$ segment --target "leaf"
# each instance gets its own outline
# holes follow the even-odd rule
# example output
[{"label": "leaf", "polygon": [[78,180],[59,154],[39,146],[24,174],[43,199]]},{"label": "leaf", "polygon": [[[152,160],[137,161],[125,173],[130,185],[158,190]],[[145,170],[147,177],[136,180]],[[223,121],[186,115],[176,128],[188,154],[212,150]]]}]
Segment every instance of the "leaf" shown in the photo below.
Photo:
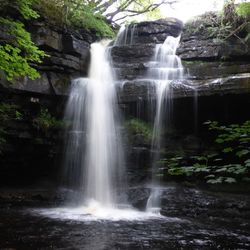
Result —
[{"label": "leaf", "polygon": [[225,143],[223,142],[226,141],[220,138],[218,138],[214,141],[219,144]]},{"label": "leaf", "polygon": [[250,159],[248,159],[244,162],[246,167],[250,167]]},{"label": "leaf", "polygon": [[234,150],[230,147],[226,147],[228,148],[224,148],[223,151],[225,153],[232,152]]},{"label": "leaf", "polygon": [[214,153],[212,154],[207,155],[207,159],[208,157],[209,159],[213,158],[219,154]]},{"label": "leaf", "polygon": [[240,158],[245,155],[247,155],[250,151],[248,149],[245,149],[241,150],[237,152],[236,151],[236,155]]},{"label": "leaf", "polygon": [[223,178],[222,177],[218,177],[220,178],[212,179],[207,180],[207,183],[212,184],[217,184],[222,183]]},{"label": "leaf", "polygon": [[207,157],[205,156],[198,156],[196,159],[199,161],[206,161],[207,159]]},{"label": "leaf", "polygon": [[216,176],[214,174],[210,174],[210,175],[205,176],[205,178],[214,178]]},{"label": "leaf", "polygon": [[236,183],[236,179],[231,177],[228,177],[224,179],[224,182],[229,183]]},{"label": "leaf", "polygon": [[227,170],[227,168],[226,167],[222,167],[214,171],[217,173],[222,172],[226,172]]},{"label": "leaf", "polygon": [[213,160],[215,161],[222,161],[224,159],[220,158],[216,158],[216,159]]}]

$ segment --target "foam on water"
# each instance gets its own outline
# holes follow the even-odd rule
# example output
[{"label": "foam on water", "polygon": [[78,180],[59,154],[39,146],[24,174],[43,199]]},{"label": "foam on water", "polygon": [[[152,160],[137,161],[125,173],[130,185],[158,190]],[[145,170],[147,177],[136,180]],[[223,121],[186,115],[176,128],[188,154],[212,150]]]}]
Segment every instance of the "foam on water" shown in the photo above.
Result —
[{"label": "foam on water", "polygon": [[93,200],[85,206],[73,207],[65,207],[42,209],[36,209],[32,210],[32,214],[33,213],[41,215],[54,219],[65,220],[89,221],[97,221],[101,220],[118,221],[122,220],[125,221],[132,221],[137,220],[139,221],[157,219],[167,219],[171,221],[174,220],[180,220],[177,218],[168,218],[163,216],[159,213],[151,212],[143,212],[126,205],[116,208],[104,207],[99,203]]}]

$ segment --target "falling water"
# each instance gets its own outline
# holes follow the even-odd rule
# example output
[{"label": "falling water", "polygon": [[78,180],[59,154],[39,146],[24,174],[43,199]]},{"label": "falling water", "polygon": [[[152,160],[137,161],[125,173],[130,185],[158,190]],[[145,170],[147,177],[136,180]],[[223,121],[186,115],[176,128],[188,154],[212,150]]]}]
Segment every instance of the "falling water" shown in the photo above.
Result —
[{"label": "falling water", "polygon": [[67,133],[67,145],[64,176],[65,183],[74,188],[79,192],[83,199],[85,205],[92,203],[97,203],[104,207],[116,207],[118,200],[118,192],[125,181],[122,181],[124,160],[118,121],[117,103],[112,71],[105,52],[105,46],[100,43],[95,43],[91,45],[91,60],[89,74],[89,78],[80,78],[74,81],[71,91],[66,111],[65,120],[71,122],[70,127]]},{"label": "falling water", "polygon": [[131,45],[134,44],[134,39],[136,35],[136,24],[131,24],[127,26],[123,25],[123,27],[122,25],[117,35],[117,37],[114,43],[115,46]]},{"label": "falling water", "polygon": [[157,163],[160,159],[160,152],[162,145],[162,141],[161,139],[163,131],[163,113],[165,117],[167,123],[169,121],[171,110],[171,90],[170,86],[173,81],[182,77],[183,73],[183,69],[180,58],[176,54],[176,50],[179,43],[180,37],[175,38],[171,36],[168,36],[164,43],[156,45],[154,60],[149,63],[148,78],[154,81],[156,92],[156,112],[154,120],[154,125],[152,142],[151,146],[152,154],[152,182],[151,193],[147,203],[146,211],[158,212],[160,208],[160,196],[161,192],[157,185],[157,177],[156,177],[158,170]]},{"label": "falling water", "polygon": [[194,115],[194,134],[197,135],[198,133],[198,92],[196,87],[194,90],[194,101],[193,105]]}]

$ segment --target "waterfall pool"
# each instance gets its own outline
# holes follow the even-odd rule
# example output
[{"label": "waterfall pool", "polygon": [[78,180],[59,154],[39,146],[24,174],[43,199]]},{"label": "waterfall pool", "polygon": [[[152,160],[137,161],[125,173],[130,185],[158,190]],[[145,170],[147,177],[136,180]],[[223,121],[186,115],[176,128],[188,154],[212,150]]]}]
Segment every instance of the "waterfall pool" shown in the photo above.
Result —
[{"label": "waterfall pool", "polygon": [[[155,250],[178,249],[250,249],[250,225],[249,216],[250,198],[246,195],[212,194],[193,189],[170,187],[163,195],[163,206],[166,211],[162,210],[162,215],[151,214],[123,208],[118,210],[104,210],[98,209],[96,204],[92,204],[92,211],[80,208],[54,207],[53,202],[48,202],[45,198],[27,203],[28,198],[21,200],[22,194],[8,195],[9,199],[1,199],[0,206],[0,249],[70,249],[93,250],[135,250],[146,249]],[[26,190],[25,195],[29,194]],[[34,198],[38,197],[37,193]]]}]

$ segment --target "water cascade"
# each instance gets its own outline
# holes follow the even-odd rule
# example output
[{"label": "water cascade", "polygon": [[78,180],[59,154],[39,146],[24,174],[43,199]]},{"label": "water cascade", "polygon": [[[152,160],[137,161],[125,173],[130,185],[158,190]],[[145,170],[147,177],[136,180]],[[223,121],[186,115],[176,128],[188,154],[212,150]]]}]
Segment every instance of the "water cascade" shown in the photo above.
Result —
[{"label": "water cascade", "polygon": [[158,212],[160,208],[160,196],[161,192],[158,186],[157,176],[158,170],[157,163],[160,159],[160,153],[162,146],[162,139],[161,141],[163,130],[166,129],[163,125],[163,115],[166,120],[165,125],[167,126],[170,121],[171,107],[171,90],[170,85],[176,80],[182,78],[183,74],[183,69],[180,58],[176,54],[176,50],[179,43],[180,37],[174,38],[176,37],[168,36],[163,44],[156,45],[153,61],[149,62],[148,78],[154,83],[156,91],[156,111],[154,119],[153,135],[152,140],[151,146],[152,156],[151,155],[152,163],[152,180],[151,193],[147,203],[146,211]]},{"label": "water cascade", "polygon": [[112,72],[105,50],[105,46],[100,43],[95,43],[91,45],[91,61],[89,73],[89,78],[80,78],[75,80],[72,87],[66,111],[65,120],[72,122],[68,134],[64,178],[69,186],[74,188],[80,192],[80,199],[83,199],[85,205],[96,202],[102,206],[109,207],[116,207],[118,200],[118,189],[120,190],[124,181],[122,181],[124,160],[119,126],[115,88]]},{"label": "water cascade", "polygon": [[136,28],[136,24],[131,24],[127,26],[123,25],[123,27],[122,25],[117,35],[116,39],[114,43],[115,46],[119,46],[130,45],[134,44],[134,39],[137,34],[136,32],[137,32]]}]

